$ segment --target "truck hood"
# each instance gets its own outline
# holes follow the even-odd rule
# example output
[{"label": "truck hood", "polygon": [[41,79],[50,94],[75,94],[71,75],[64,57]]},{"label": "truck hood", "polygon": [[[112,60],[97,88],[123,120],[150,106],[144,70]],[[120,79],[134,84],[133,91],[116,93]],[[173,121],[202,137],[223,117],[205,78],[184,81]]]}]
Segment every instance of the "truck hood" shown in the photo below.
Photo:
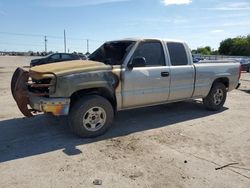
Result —
[{"label": "truck hood", "polygon": [[75,61],[70,61],[55,63],[48,64],[37,66],[30,68],[29,73],[30,71],[30,76],[35,79],[41,79],[49,77],[53,75],[54,74],[57,76],[67,75],[70,74],[82,72],[96,71],[103,70],[110,70],[113,68],[109,65],[105,65],[104,63],[94,61],[84,60],[73,60]]}]

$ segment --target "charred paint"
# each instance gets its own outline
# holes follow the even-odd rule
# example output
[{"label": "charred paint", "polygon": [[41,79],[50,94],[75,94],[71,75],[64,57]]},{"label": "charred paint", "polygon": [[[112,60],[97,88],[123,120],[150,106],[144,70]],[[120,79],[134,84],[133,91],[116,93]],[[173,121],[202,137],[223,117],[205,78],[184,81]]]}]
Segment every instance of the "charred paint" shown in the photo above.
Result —
[{"label": "charred paint", "polygon": [[[26,71],[20,68],[17,69],[13,75],[11,86],[12,93],[15,100],[20,110],[25,116],[30,117],[34,115],[31,112],[32,110],[37,111],[49,112],[56,116],[61,115],[67,115],[69,110],[69,106],[70,102],[67,102],[58,104],[52,103],[54,102],[41,103],[42,99],[58,98],[64,99],[69,99],[73,93],[84,89],[101,88],[105,88],[116,98],[118,107],[120,103],[120,92],[121,88],[120,73],[120,66],[111,67],[105,65],[105,70],[91,71],[78,73],[74,73],[67,75],[59,76],[54,73],[50,72],[34,72],[34,70]],[[42,92],[47,88],[53,88],[54,92],[53,93],[49,92],[50,93]],[[39,79],[43,80],[50,79],[49,83],[40,83]],[[29,83],[29,80],[33,80],[34,79],[39,83]],[[33,98],[40,97],[41,99],[34,102]],[[29,109],[28,105],[32,107],[36,106],[36,109]]]},{"label": "charred paint", "polygon": [[79,73],[71,74],[66,76],[58,77],[55,94],[51,95],[51,97],[69,97],[74,93],[81,90],[85,89],[96,88],[104,88],[108,89],[111,93],[114,93],[120,82],[120,81],[119,77],[110,70],[106,70],[102,71],[95,71]]},{"label": "charred paint", "polygon": [[42,108],[41,110],[48,113],[51,113],[56,116],[64,115],[68,115],[69,109],[69,103],[67,104],[59,104],[47,103],[49,104],[44,104],[43,103]]}]

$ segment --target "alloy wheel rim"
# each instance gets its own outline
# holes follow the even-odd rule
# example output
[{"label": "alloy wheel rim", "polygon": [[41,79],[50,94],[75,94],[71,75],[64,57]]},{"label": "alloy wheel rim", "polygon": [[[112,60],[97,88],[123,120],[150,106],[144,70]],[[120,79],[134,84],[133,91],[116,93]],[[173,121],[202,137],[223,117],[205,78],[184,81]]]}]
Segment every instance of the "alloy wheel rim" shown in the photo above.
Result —
[{"label": "alloy wheel rim", "polygon": [[106,113],[104,109],[96,106],[91,108],[84,114],[83,119],[83,126],[89,131],[96,131],[102,128],[106,122]]},{"label": "alloy wheel rim", "polygon": [[223,94],[223,90],[221,89],[217,89],[216,92],[215,91],[213,98],[214,96],[214,104],[216,105],[220,105],[223,99],[224,95]]}]

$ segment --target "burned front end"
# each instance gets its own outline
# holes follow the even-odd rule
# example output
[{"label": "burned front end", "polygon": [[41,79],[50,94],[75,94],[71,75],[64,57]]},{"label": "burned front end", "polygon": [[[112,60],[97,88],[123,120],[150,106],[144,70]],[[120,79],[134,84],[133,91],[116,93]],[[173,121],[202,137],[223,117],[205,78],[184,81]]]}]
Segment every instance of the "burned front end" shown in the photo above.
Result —
[{"label": "burned front end", "polygon": [[67,115],[69,111],[70,99],[68,98],[51,98],[50,96],[56,92],[56,87],[57,77],[55,73],[49,72],[38,73],[30,70],[26,70],[21,68],[17,68],[13,75],[11,82],[11,90],[13,97],[17,103],[18,107],[23,114],[28,117],[32,117],[34,115],[39,112],[51,113],[56,116],[63,115]]}]

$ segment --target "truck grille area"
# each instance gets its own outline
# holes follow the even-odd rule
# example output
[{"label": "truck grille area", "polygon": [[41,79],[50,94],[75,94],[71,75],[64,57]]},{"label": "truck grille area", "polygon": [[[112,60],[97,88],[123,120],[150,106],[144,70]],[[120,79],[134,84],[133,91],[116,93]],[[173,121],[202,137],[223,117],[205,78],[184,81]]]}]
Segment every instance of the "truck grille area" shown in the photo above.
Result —
[{"label": "truck grille area", "polygon": [[54,84],[52,84],[52,80],[51,78],[47,78],[39,80],[35,80],[31,78],[30,77],[27,84],[29,92],[37,96],[48,96],[53,92],[52,87],[53,89]]},{"label": "truck grille area", "polygon": [[51,80],[52,79],[44,79],[42,80],[29,80],[28,84],[27,82],[29,92],[33,93],[38,96],[38,95],[40,96],[44,96],[49,95],[50,92],[49,87],[54,85],[50,84]]}]

